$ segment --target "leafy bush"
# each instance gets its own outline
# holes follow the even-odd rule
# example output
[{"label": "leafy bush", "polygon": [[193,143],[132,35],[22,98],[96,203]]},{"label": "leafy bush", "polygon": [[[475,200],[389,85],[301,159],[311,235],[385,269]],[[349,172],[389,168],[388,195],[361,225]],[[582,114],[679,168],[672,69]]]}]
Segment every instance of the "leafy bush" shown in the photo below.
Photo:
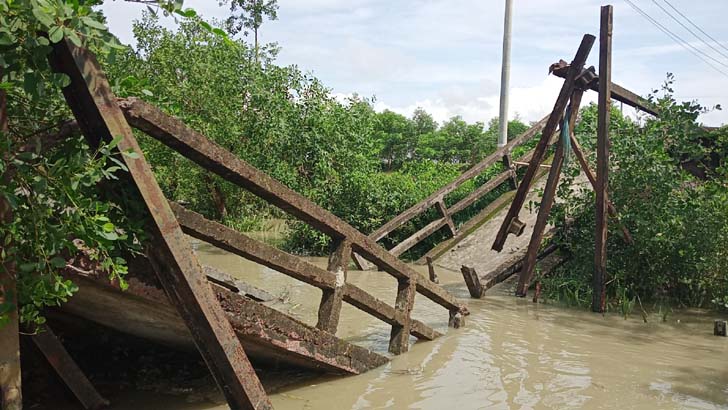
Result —
[{"label": "leafy bush", "polygon": [[[728,239],[728,189],[724,164],[718,164],[711,172],[714,177],[702,180],[687,172],[683,166],[686,160],[713,158],[725,158],[724,130],[708,131],[696,124],[697,116],[706,110],[696,103],[677,103],[672,96],[671,76],[663,87],[663,95],[653,100],[661,112],[661,117],[648,119],[643,126],[622,117],[616,108],[612,113],[609,188],[610,197],[619,213],[619,220],[633,233],[635,244],[630,246],[622,240],[618,221],[610,218],[607,248],[609,281],[607,288],[609,307],[627,310],[635,302],[667,300],[689,306],[709,306],[728,307],[728,249],[724,246]],[[578,171],[574,160],[559,192],[565,201],[555,206],[551,220],[563,230],[556,239],[571,258],[552,275],[544,280],[547,297],[587,305],[591,299],[591,278],[593,273],[595,196],[591,189],[571,190],[567,188]],[[596,106],[591,105],[582,112],[582,121],[576,129],[577,138],[592,153],[596,134]]]},{"label": "leafy bush", "polygon": [[90,48],[101,58],[112,58],[118,50],[124,49],[106,29],[103,16],[91,8],[99,2],[30,0],[0,1],[0,103],[7,106],[7,117],[0,117],[0,200],[13,212],[10,221],[0,225],[0,237],[3,241],[0,254],[0,267],[16,266],[17,300],[0,288],[3,303],[0,307],[0,326],[8,320],[8,312],[20,305],[20,321],[27,323],[43,323],[42,309],[46,306],[58,305],[74,293],[78,287],[62,276],[63,270],[87,268],[106,273],[124,286],[123,278],[127,270],[123,255],[139,250],[140,219],[127,216],[120,206],[123,197],[100,198],[98,186],[116,177],[125,167],[109,154],[114,145],[103,145],[94,153],[79,139],[64,140],[53,146],[40,144],[36,136],[54,131],[58,124],[69,117],[70,113],[60,95],[60,88],[70,82],[66,75],[51,72],[47,58],[53,44],[65,38],[76,45]]},{"label": "leafy bush", "polygon": [[[116,173],[127,171],[124,165],[112,156],[111,152],[118,140],[100,147],[94,154],[80,138],[70,139],[53,148],[41,147],[34,151],[18,152],[8,138],[3,138],[5,152],[17,154],[5,157],[0,166],[0,173],[11,172],[14,178],[0,185],[0,194],[5,197],[13,211],[13,221],[0,227],[0,234],[11,246],[5,249],[2,256],[2,262],[13,261],[17,267],[17,282],[21,322],[43,323],[42,309],[46,306],[56,306],[65,301],[79,288],[63,276],[63,271],[70,269],[108,273],[110,279],[125,287],[124,276],[127,272],[126,260],[121,256],[141,250],[143,219],[129,218],[129,208],[120,206],[126,199],[120,196],[100,199],[99,185],[117,179]],[[10,306],[0,306],[0,322],[5,317]]]}]

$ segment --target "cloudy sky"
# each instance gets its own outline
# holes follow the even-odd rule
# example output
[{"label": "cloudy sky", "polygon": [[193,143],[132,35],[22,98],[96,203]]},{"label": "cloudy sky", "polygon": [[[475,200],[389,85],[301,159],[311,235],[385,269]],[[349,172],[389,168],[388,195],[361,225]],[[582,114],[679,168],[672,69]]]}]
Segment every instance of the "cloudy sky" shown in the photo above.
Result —
[{"label": "cloudy sky", "polygon": [[[420,105],[440,121],[459,114],[468,121],[487,121],[498,114],[498,104],[504,0],[279,0],[278,20],[264,23],[260,33],[262,42],[276,42],[282,47],[279,64],[296,64],[303,70],[312,72],[338,95],[354,93],[376,98],[376,108],[409,114]],[[614,0],[613,81],[643,95],[662,84],[667,72],[674,73],[677,80],[675,91],[679,99],[697,99],[704,105],[724,104],[727,110],[708,113],[701,118],[706,125],[728,124],[728,29],[721,17],[728,16],[728,0],[630,0],[636,5],[698,50],[713,57],[707,60],[723,73],[710,66],[678,44],[631,8],[625,0]],[[524,120],[537,120],[550,111],[562,81],[547,75],[548,65],[562,58],[570,62],[584,32],[598,35],[600,0],[514,0],[510,116],[518,114]],[[103,5],[112,30],[124,43],[133,44],[131,21],[141,16],[143,6],[116,0]],[[721,43],[712,48],[698,40],[660,9],[658,4],[679,18],[668,2]],[[209,18],[227,16],[228,10],[218,6],[215,0],[186,0],[184,5]],[[598,66],[598,43],[593,49],[587,64]],[[173,28],[175,23],[170,19],[164,23]],[[701,32],[686,23],[697,35]]]}]

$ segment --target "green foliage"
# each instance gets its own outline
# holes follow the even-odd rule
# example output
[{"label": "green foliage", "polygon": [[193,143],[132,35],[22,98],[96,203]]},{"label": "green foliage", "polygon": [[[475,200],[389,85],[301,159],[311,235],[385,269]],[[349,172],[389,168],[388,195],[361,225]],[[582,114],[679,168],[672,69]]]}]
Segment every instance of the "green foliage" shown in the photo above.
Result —
[{"label": "green foliage", "polygon": [[0,0],[0,65],[3,77],[2,84],[4,89],[20,88],[33,97],[43,97],[46,88],[43,83],[50,83],[58,87],[66,86],[70,80],[64,75],[51,73],[47,59],[52,43],[56,43],[65,37],[78,46],[85,45],[106,56],[113,55],[115,51],[123,48],[107,30],[103,16],[91,8],[100,1],[25,0]]},{"label": "green foliage", "polygon": [[416,156],[421,159],[428,159],[440,162],[467,164],[472,165],[482,158],[484,152],[488,153],[495,148],[495,141],[486,141],[483,134],[483,123],[468,124],[459,117],[454,117],[444,123],[437,132],[425,134],[421,137],[416,150]]},{"label": "green foliage", "polygon": [[[704,109],[696,103],[677,103],[672,96],[670,76],[663,89],[664,94],[654,100],[661,113],[660,118],[650,119],[642,126],[622,117],[616,109],[612,111],[610,166],[610,197],[619,212],[619,221],[629,228],[636,242],[631,247],[622,240],[618,221],[610,218],[607,269],[610,277],[607,289],[610,303],[624,314],[634,306],[634,300],[657,301],[668,299],[689,306],[726,306],[728,291],[728,254],[724,245],[728,239],[728,188],[725,182],[725,168],[722,164],[710,171],[718,177],[701,180],[682,169],[686,160],[712,158],[721,148],[723,131],[708,132],[694,121]],[[555,207],[552,220],[564,230],[557,239],[571,257],[554,276],[545,280],[548,297],[584,304],[590,301],[594,235],[594,195],[590,188],[574,192],[566,188],[578,171],[572,163],[569,176],[560,187],[560,195],[566,200]],[[592,105],[584,110],[576,134],[587,150],[593,152],[596,132],[596,107]],[[718,155],[724,162],[725,150]]]},{"label": "green foliage", "polygon": [[[124,198],[99,199],[98,185],[117,179],[116,173],[127,171],[122,162],[112,156],[112,150],[118,141],[102,146],[93,154],[81,139],[73,138],[53,148],[36,146],[36,150],[20,152],[12,146],[10,139],[4,138],[3,152],[15,153],[3,159],[1,172],[12,172],[13,178],[0,185],[0,193],[9,203],[13,211],[13,220],[0,228],[0,235],[10,247],[4,249],[2,260],[16,264],[21,322],[44,323],[41,311],[45,306],[56,306],[65,301],[79,288],[61,275],[67,269],[107,272],[110,280],[118,281],[125,288],[124,276],[127,272],[127,265],[121,254],[139,250],[141,226],[128,218],[128,212],[119,205]],[[0,308],[0,316],[8,313]]]},{"label": "green foliage", "polygon": [[[426,197],[433,192],[459,175],[459,168],[451,164],[440,164],[429,161],[407,163],[403,169],[391,173],[373,172],[353,172],[344,176],[336,195],[331,195],[321,201],[321,205],[348,222],[362,232],[372,232],[398,214]],[[289,249],[301,253],[326,254],[329,244],[328,236],[311,235],[311,230],[306,224],[296,222],[292,226],[291,234],[284,245]],[[423,225],[423,218],[416,218],[398,230],[396,234],[384,239],[385,245],[392,246],[413,233]],[[432,218],[434,214],[426,216]]]},{"label": "green foliage", "polygon": [[[112,82],[114,92],[120,96],[139,95],[166,110],[236,153],[247,151],[247,146],[242,138],[244,127],[240,119],[243,102],[240,97],[245,94],[243,74],[247,72],[248,48],[210,32],[203,27],[198,17],[184,20],[177,35],[159,26],[157,16],[150,13],[140,22],[136,22],[133,27],[137,43],[136,51],[130,50],[119,57],[117,63],[104,67]],[[187,203],[194,209],[216,219],[226,218],[230,213],[240,213],[250,207],[250,200],[228,183],[212,176],[154,140],[139,134],[140,143],[149,161],[153,164],[157,179],[168,198]]]},{"label": "green foliage", "polygon": [[[21,322],[43,323],[42,309],[66,301],[78,288],[61,275],[65,269],[104,272],[123,286],[127,268],[123,255],[140,250],[141,219],[128,217],[129,208],[123,213],[119,204],[126,199],[120,196],[100,199],[98,187],[125,171],[124,165],[110,154],[116,143],[101,146],[94,154],[80,140],[56,141],[43,145],[38,135],[53,131],[58,123],[71,116],[60,95],[59,88],[67,85],[69,80],[65,75],[52,73],[47,60],[53,44],[66,38],[76,45],[90,48],[102,58],[113,59],[117,52],[124,49],[107,30],[103,16],[93,9],[100,1],[24,0],[0,0],[0,99],[7,103],[7,123],[0,124],[8,132],[0,132],[0,176],[0,195],[13,211],[12,221],[0,227],[0,237],[4,240],[0,257],[6,266],[15,266]],[[13,301],[7,298],[0,308],[0,323],[4,322]],[[159,2],[168,11],[178,11],[177,3]]]},{"label": "green foliage", "polygon": [[375,124],[374,137],[377,145],[376,148],[383,163],[383,167],[387,171],[398,169],[407,161],[414,157],[418,142],[418,135],[415,131],[415,123],[404,116],[388,110],[386,110],[376,116],[377,120]]},{"label": "green foliage", "polygon": [[[337,102],[317,79],[300,71],[295,66],[281,67],[272,64],[273,55],[262,55],[259,63],[250,58],[252,52],[243,41],[223,41],[201,29],[195,20],[183,21],[176,33],[162,28],[154,16],[147,16],[140,22],[135,23],[134,30],[138,43],[137,50],[120,57],[121,63],[106,68],[115,84],[123,86],[181,119],[240,157],[292,188],[318,201],[334,194],[343,174],[358,170],[374,169],[374,161],[362,153],[368,151],[373,111],[366,101],[355,98],[345,105]],[[257,218],[270,215],[271,208],[239,188],[206,173],[155,141],[142,138],[142,147],[153,165],[163,190],[172,199],[189,203],[192,208],[212,218],[222,219]]]},{"label": "green foliage", "polygon": [[[484,124],[479,122],[470,125],[457,116],[443,123],[441,127],[423,109],[417,108],[411,119],[388,110],[377,114],[375,126],[374,141],[384,171],[399,170],[406,162],[427,160],[443,163],[461,164],[463,168],[473,165],[495,150],[498,133],[498,118],[491,119],[488,129],[484,129]],[[509,122],[508,134],[510,138],[518,136],[530,127],[516,119]]]}]

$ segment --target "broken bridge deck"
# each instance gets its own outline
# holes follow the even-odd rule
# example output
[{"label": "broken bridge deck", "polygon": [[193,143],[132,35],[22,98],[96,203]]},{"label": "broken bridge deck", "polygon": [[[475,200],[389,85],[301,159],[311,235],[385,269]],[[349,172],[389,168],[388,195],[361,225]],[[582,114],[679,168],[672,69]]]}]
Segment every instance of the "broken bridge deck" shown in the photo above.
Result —
[{"label": "broken bridge deck", "polygon": [[[215,295],[247,354],[256,361],[279,365],[293,366],[315,371],[338,374],[359,374],[387,363],[389,358],[342,340],[331,334],[301,322],[250,298],[218,285],[212,285]],[[175,348],[190,350],[195,348],[194,340],[183,320],[171,304],[160,286],[149,279],[154,277],[150,269],[145,279],[131,278],[127,291],[122,291],[104,277],[90,277],[77,274],[71,275],[71,279],[80,286],[78,293],[61,307],[61,311],[110,327],[117,330]]]}]

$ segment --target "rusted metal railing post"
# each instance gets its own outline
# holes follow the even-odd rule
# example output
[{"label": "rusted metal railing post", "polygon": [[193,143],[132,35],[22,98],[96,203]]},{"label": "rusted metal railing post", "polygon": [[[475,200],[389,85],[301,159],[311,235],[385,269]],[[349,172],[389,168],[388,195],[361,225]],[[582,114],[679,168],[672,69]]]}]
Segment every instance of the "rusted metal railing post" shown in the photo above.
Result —
[{"label": "rusted metal railing post", "polygon": [[462,265],[461,270],[463,277],[470,294],[472,298],[481,298],[485,290],[482,285],[475,269],[464,265]]},{"label": "rusted metal railing post", "polygon": [[604,312],[606,295],[606,255],[608,210],[607,198],[608,194],[609,125],[611,106],[611,58],[613,10],[611,5],[601,7],[600,40],[599,69],[599,85],[597,131],[597,163],[596,206],[595,261],[593,280],[592,311],[597,312]]},{"label": "rusted metal railing post", "polygon": [[351,257],[351,242],[345,239],[334,241],[332,254],[330,254],[327,271],[333,272],[336,278],[335,287],[332,289],[322,289],[322,298],[319,306],[317,328],[321,329],[333,334],[337,331],[341,310],[348,269],[348,264]]},{"label": "rusted metal railing post", "polygon": [[429,277],[430,281],[434,282],[435,283],[439,283],[439,280],[436,274],[434,266],[433,258],[429,256],[426,256],[426,261],[428,268]]}]

